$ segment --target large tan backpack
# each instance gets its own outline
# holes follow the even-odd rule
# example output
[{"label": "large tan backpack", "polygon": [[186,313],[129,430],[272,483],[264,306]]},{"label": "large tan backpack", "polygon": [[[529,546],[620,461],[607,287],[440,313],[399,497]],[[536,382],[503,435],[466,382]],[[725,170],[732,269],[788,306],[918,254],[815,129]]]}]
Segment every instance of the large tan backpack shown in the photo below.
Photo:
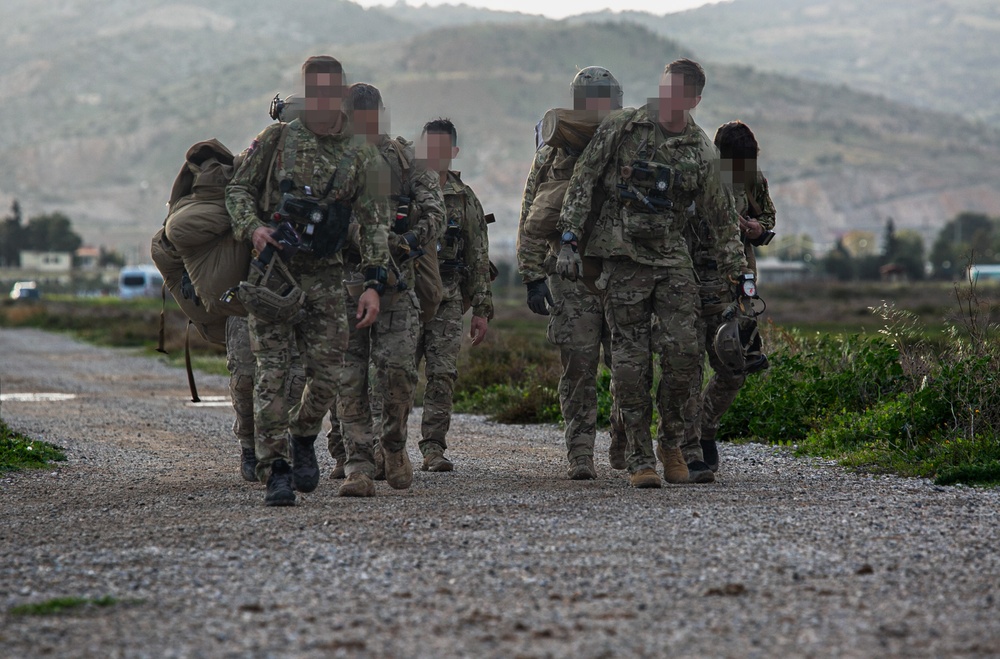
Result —
[{"label": "large tan backpack", "polygon": [[163,227],[153,236],[151,250],[153,260],[163,276],[166,287],[202,336],[208,341],[225,344],[225,320],[232,315],[246,316],[245,308],[233,296],[223,300],[224,294],[247,276],[251,255],[250,242],[237,240],[233,234],[229,215],[225,205],[225,189],[243,156],[235,156],[216,139],[196,143],[187,150],[185,161],[173,184]]}]

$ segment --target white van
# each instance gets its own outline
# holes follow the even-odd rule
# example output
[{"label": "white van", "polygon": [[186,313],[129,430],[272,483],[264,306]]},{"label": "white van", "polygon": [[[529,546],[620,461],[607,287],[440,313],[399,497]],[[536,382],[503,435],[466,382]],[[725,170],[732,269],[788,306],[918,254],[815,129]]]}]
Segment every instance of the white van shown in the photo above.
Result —
[{"label": "white van", "polygon": [[120,299],[131,299],[141,297],[156,297],[160,295],[163,282],[163,277],[154,265],[140,265],[138,266],[128,266],[121,269],[118,282],[119,295]]}]

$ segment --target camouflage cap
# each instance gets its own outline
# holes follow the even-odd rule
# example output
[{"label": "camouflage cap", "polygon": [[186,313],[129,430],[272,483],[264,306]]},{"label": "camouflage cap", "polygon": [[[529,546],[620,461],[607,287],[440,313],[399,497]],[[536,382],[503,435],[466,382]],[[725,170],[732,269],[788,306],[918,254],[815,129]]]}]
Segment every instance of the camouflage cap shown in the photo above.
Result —
[{"label": "camouflage cap", "polygon": [[604,67],[594,66],[582,68],[575,76],[570,86],[575,98],[579,96],[585,97],[603,95],[599,90],[607,87],[610,96],[620,109],[621,107],[623,92],[620,84],[610,71]]}]

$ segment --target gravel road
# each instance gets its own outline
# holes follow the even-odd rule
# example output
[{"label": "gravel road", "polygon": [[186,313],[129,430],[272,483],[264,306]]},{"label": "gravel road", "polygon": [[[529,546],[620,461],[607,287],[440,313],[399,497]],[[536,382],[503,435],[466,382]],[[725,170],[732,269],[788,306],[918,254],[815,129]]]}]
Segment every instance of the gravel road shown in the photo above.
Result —
[{"label": "gravel road", "polygon": [[[329,480],[292,508],[264,508],[262,486],[240,481],[225,378],[200,375],[200,394],[222,398],[218,406],[188,404],[184,372],[132,352],[94,347],[35,330],[3,330],[0,334],[0,415],[18,431],[66,447],[69,460],[44,470],[3,474],[0,482],[0,655],[77,657],[358,656],[396,657],[827,656],[1000,656],[1000,492],[935,486],[929,481],[860,475],[763,445],[722,446],[722,477],[714,484],[637,491],[607,465],[607,433],[598,437],[598,481],[566,481],[561,432],[554,426],[502,426],[474,416],[456,416],[450,438],[455,473],[416,473],[412,489],[397,492],[380,482],[374,499],[340,499]],[[46,616],[12,615],[11,607],[67,596],[118,599],[112,607],[89,606]],[[11,393],[72,393],[71,401],[31,403]]]}]

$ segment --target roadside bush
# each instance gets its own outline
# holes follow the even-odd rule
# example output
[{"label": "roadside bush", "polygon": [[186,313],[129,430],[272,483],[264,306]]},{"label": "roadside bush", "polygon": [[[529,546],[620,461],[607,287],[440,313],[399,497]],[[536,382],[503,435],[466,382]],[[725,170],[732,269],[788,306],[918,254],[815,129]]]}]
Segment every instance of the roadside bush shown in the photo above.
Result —
[{"label": "roadside bush", "polygon": [[785,444],[796,443],[800,452],[838,458],[848,465],[871,471],[935,478],[940,483],[1000,483],[1000,350],[997,346],[997,328],[969,310],[979,306],[965,307],[965,323],[947,328],[940,338],[925,340],[913,316],[884,305],[872,310],[886,321],[878,335],[804,336],[795,332],[772,333],[768,346],[771,369],[751,377],[722,421],[719,438],[737,438]]}]

